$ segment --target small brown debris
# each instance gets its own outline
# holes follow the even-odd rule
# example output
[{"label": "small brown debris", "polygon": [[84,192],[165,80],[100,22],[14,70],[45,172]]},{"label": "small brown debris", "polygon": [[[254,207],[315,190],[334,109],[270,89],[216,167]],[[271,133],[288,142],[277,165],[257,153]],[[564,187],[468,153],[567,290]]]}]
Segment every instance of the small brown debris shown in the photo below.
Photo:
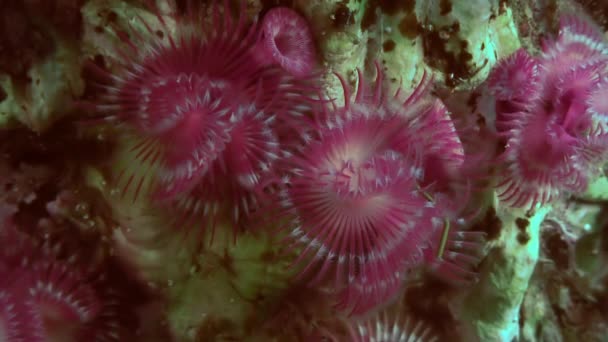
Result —
[{"label": "small brown debris", "polygon": [[385,52],[389,52],[393,51],[396,45],[394,41],[389,39],[383,43],[383,51]]},{"label": "small brown debris", "polygon": [[527,244],[527,242],[531,239],[530,235],[526,232],[519,232],[516,237],[519,243],[523,245]]},{"label": "small brown debris", "polygon": [[333,13],[333,17],[332,26],[337,29],[342,29],[353,24],[355,20],[355,16],[353,12],[350,11],[346,4],[344,2],[337,4],[335,9]]},{"label": "small brown debris", "polygon": [[499,237],[502,230],[502,222],[496,214],[495,208],[491,207],[486,211],[486,214],[482,220],[471,227],[471,231],[484,231],[487,235],[486,237],[487,241],[495,240]]},{"label": "small brown debris", "polygon": [[5,90],[1,87],[0,88],[0,103],[4,101],[8,96],[8,95]]},{"label": "small brown debris", "polygon": [[451,0],[441,0],[439,5],[440,7],[440,15],[444,16],[449,14],[452,10],[452,5]]},{"label": "small brown debris", "polygon": [[524,218],[517,218],[515,221],[515,223],[518,228],[521,232],[526,232],[526,230],[529,225],[529,220],[528,220]]}]

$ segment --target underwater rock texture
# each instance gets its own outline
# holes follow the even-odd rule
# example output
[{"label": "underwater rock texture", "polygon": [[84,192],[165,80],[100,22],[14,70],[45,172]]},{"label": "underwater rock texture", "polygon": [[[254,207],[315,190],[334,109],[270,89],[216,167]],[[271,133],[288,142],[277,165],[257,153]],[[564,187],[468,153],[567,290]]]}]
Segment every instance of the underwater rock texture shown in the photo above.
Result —
[{"label": "underwater rock texture", "polygon": [[524,212],[498,210],[496,218],[502,222],[502,231],[499,240],[487,257],[486,264],[487,269],[481,270],[481,279],[461,304],[462,318],[473,326],[472,330],[479,339],[484,340],[498,339],[504,341],[519,340],[521,304],[528,290],[530,278],[538,262],[540,247],[540,236],[541,224],[550,208],[541,208],[531,217],[526,216]]},{"label": "underwater rock texture", "polygon": [[8,0],[0,10],[0,305],[0,341],[391,341],[406,338],[421,341],[608,341],[608,186],[604,169],[608,154],[608,9],[602,1],[546,0],[432,0],[200,0]]}]

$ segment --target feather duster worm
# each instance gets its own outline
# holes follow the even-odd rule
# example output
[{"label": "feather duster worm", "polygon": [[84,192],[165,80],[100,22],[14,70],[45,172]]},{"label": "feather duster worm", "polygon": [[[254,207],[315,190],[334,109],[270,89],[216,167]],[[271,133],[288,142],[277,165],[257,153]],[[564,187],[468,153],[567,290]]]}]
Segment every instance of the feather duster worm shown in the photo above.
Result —
[{"label": "feather duster worm", "polygon": [[312,132],[303,132],[301,145],[293,148],[293,153],[281,161],[288,172],[280,197],[283,215],[290,220],[288,241],[296,248],[302,249],[294,264],[303,266],[298,276],[311,284],[328,285],[341,291],[339,307],[359,315],[393,297],[402,283],[401,273],[424,262],[423,250],[439,228],[432,224],[434,217],[446,215],[447,207],[430,202],[423,189],[439,189],[447,185],[463,163],[462,147],[445,108],[437,102],[427,98],[427,91],[430,81],[425,75],[417,88],[403,101],[398,90],[395,96],[386,98],[383,92],[382,74],[377,66],[377,77],[375,87],[367,83],[360,73],[358,86],[353,100],[344,79],[338,76],[343,85],[345,102],[344,106],[322,106],[316,114]]},{"label": "feather duster worm", "polygon": [[[238,18],[233,18],[227,1],[222,5],[214,3],[208,7],[210,14],[191,5],[188,18],[175,17],[176,33],[172,33],[160,13],[157,18],[165,34],[160,39],[149,24],[141,19],[148,30],[148,38],[133,29],[132,37],[123,39],[127,49],[120,53],[122,61],[115,72],[96,70],[104,94],[95,105],[103,121],[120,123],[134,136],[137,142],[132,150],[137,165],[134,170],[126,169],[119,177],[125,192],[132,191],[136,197],[146,188],[151,191],[153,198],[179,211],[179,225],[196,218],[206,226],[229,216],[236,223],[249,214],[263,198],[267,179],[273,179],[274,163],[280,154],[279,137],[289,135],[291,127],[298,127],[310,100],[307,95],[318,91],[312,77],[305,77],[312,65],[311,58],[291,68],[286,60],[315,55],[309,36],[307,45],[297,45],[302,53],[299,57],[289,53],[273,64],[255,58],[271,42],[293,45],[291,33],[284,26],[283,15],[292,16],[288,9],[277,9],[270,13],[262,26],[249,22],[245,15],[246,1],[241,1]],[[309,31],[303,18],[297,16],[297,24]],[[259,37],[265,35],[264,43]]]},{"label": "feather duster worm", "polygon": [[[514,107],[512,112],[508,113],[508,120],[497,120],[497,127],[506,139],[506,148],[498,160],[503,169],[497,188],[499,198],[505,203],[514,207],[533,208],[553,201],[565,192],[580,193],[586,190],[591,177],[598,172],[598,165],[608,157],[608,140],[603,100],[598,98],[608,93],[604,80],[608,77],[608,48],[600,32],[583,18],[565,15],[560,22],[560,30],[556,41],[545,40],[542,54],[535,59],[539,71],[538,78],[541,86],[531,88],[530,94],[524,98],[522,92],[517,92],[522,99],[517,103],[527,102],[525,106]],[[531,73],[530,64],[523,59],[531,59],[519,51],[504,63],[499,65],[496,75],[503,75],[513,69],[511,75]],[[502,94],[514,92],[515,83],[493,82],[494,92],[500,102]]]}]

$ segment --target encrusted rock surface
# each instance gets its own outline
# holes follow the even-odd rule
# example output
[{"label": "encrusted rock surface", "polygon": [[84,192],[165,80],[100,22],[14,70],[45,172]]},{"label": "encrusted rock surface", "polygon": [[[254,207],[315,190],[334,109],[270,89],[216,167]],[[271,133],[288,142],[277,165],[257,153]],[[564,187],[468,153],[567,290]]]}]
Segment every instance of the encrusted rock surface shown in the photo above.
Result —
[{"label": "encrusted rock surface", "polygon": [[[143,322],[137,335],[147,341],[296,341],[281,335],[276,313],[290,317],[289,329],[314,322],[314,332],[298,332],[309,336],[348,341],[348,320],[321,299],[332,292],[324,287],[294,292],[292,261],[298,252],[287,247],[282,236],[271,236],[253,228],[234,241],[232,228],[228,222],[218,222],[217,236],[201,240],[185,227],[186,234],[166,230],[175,215],[158,209],[144,198],[120,197],[121,189],[109,180],[125,167],[142,168],[130,164],[129,138],[112,126],[88,131],[81,129],[92,109],[86,101],[94,95],[83,66],[90,62],[112,72],[124,48],[123,34],[138,32],[145,37],[174,33],[179,22],[175,17],[186,1],[134,1],[108,0],[56,1],[54,6],[38,6],[40,1],[10,2],[0,13],[0,131],[1,147],[0,176],[11,181],[0,198],[0,211],[33,213],[31,221],[71,222],[80,233],[90,237],[89,224],[96,229],[107,254],[123,260],[133,280],[161,300],[152,301],[150,312],[137,312]],[[476,284],[463,287],[434,286],[436,280],[423,271],[412,272],[399,300],[416,319],[444,318],[430,325],[443,339],[469,341],[608,341],[608,182],[603,174],[592,182],[584,195],[566,196],[553,204],[526,210],[509,208],[500,203],[491,189],[462,196],[481,209],[468,225],[474,230],[486,232],[488,241]],[[543,37],[554,34],[561,13],[583,8],[606,30],[607,8],[601,1],[449,0],[418,1],[358,0],[247,0],[247,13],[250,18],[281,4],[294,9],[310,22],[318,54],[323,95],[342,104],[344,92],[336,73],[354,87],[358,82],[357,69],[367,77],[376,77],[375,62],[384,72],[391,92],[412,90],[425,74],[433,76],[434,94],[444,101],[456,126],[473,127],[477,133],[493,125],[494,118],[484,81],[496,63],[522,46],[535,55]],[[48,202],[61,207],[58,185],[68,183],[91,209],[87,214],[66,209],[54,216],[42,209]],[[57,167],[59,175],[48,176],[44,187],[36,184],[38,164]],[[495,148],[478,139],[472,149]],[[82,153],[85,142],[102,148]],[[13,181],[13,174],[24,174],[32,179]],[[67,121],[75,123],[73,129],[64,129]],[[487,179],[495,175],[489,166]],[[58,151],[67,152],[64,162]],[[20,194],[14,204],[12,194]]]}]

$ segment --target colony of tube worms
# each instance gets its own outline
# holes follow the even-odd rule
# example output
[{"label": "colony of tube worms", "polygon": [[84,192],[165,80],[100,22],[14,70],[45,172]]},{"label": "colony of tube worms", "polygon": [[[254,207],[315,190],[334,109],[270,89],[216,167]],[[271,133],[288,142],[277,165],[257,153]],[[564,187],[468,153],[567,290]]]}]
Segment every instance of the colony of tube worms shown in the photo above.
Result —
[{"label": "colony of tube worms", "polygon": [[[263,2],[261,9],[247,1],[193,1],[115,1],[112,11],[97,10],[95,34],[113,41],[81,61],[78,68],[84,90],[65,105],[65,116],[44,123],[31,114],[3,126],[0,165],[0,341],[378,341],[509,340],[530,337],[523,309],[535,291],[534,269],[539,255],[555,260],[548,235],[566,237],[569,263],[575,265],[576,234],[589,235],[602,258],[608,254],[601,246],[608,238],[601,229],[577,228],[574,234],[561,225],[573,225],[563,207],[578,197],[583,203],[603,176],[608,152],[608,43],[602,30],[585,16],[564,13],[556,23],[557,33],[548,32],[537,51],[520,46],[497,60],[484,80],[468,91],[472,98],[482,97],[481,116],[454,104],[448,87],[457,80],[447,59],[420,63],[411,84],[394,74],[380,55],[343,73],[333,69],[315,19],[306,6]],[[374,0],[357,7],[346,0],[337,5],[331,18],[340,30],[358,20],[365,31],[385,14],[388,21],[403,11],[402,34],[413,19],[426,51],[435,42],[433,27],[420,19],[452,15],[458,6],[442,1],[436,14],[431,5],[391,6]],[[583,281],[576,271],[563,272],[591,290],[589,302],[605,306],[608,272],[598,265],[597,277]],[[489,59],[475,68],[466,65],[473,55],[460,62],[470,78],[485,69]],[[83,0],[78,5],[44,7],[50,13],[76,7],[87,13]],[[490,2],[500,16],[512,15],[507,4]],[[387,40],[380,49],[388,53],[399,44]],[[443,34],[457,34],[459,25],[441,28]],[[13,11],[31,11],[30,4],[10,7]],[[50,19],[57,35],[70,36]],[[556,275],[540,266],[536,274]],[[127,25],[119,26],[124,11]]]}]

